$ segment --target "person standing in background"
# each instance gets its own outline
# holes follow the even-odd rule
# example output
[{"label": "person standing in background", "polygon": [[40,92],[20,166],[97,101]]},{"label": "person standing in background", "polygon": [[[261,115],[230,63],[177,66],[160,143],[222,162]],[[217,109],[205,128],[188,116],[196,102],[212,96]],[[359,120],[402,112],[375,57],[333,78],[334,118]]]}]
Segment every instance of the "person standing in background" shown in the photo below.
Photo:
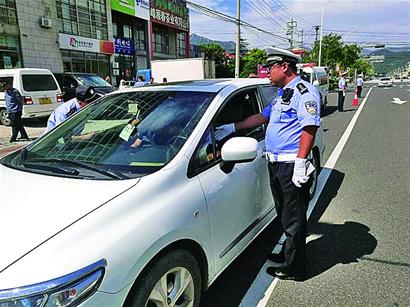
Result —
[{"label": "person standing in background", "polygon": [[12,134],[10,139],[10,143],[17,141],[17,137],[19,132],[22,140],[29,140],[27,133],[23,125],[21,117],[22,117],[22,111],[23,107],[21,95],[18,90],[14,88],[7,82],[3,82],[2,86],[5,93],[6,108],[8,113],[8,115],[11,121],[12,130]]},{"label": "person standing in background", "polygon": [[358,98],[361,98],[361,94],[363,86],[363,80],[362,75],[359,75],[356,81],[357,90],[357,94]]},{"label": "person standing in background", "polygon": [[343,72],[338,84],[338,110],[339,112],[343,112],[344,102],[346,94],[347,87],[346,84],[346,80],[347,72]]}]

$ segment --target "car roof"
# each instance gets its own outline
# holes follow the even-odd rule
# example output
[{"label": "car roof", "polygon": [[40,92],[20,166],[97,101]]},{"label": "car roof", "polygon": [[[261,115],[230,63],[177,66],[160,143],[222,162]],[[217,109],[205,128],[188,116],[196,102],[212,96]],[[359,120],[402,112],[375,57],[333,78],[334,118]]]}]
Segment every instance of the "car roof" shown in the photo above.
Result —
[{"label": "car roof", "polygon": [[35,68],[16,68],[14,69],[1,69],[0,71],[0,75],[10,74],[25,73],[35,73],[46,74],[50,74],[51,72],[51,71],[47,69]]},{"label": "car roof", "polygon": [[131,88],[127,88],[120,91],[123,92],[144,91],[146,90],[151,91],[164,90],[187,91],[211,92],[216,93],[223,89],[227,87],[238,88],[257,85],[269,85],[270,83],[267,78],[237,78],[235,79],[210,79],[187,81],[163,83],[139,87]]}]

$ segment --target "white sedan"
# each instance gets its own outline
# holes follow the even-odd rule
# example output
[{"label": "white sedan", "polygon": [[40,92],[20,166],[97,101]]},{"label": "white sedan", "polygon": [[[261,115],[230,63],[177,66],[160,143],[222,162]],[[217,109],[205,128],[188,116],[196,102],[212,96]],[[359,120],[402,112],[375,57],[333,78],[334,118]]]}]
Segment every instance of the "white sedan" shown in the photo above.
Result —
[{"label": "white sedan", "polygon": [[383,77],[382,79],[381,77],[378,83],[378,87],[392,87],[392,83],[393,83],[391,78],[389,77]]},{"label": "white sedan", "polygon": [[[0,306],[199,306],[201,290],[208,288],[222,272],[276,216],[274,204],[269,185],[267,162],[263,157],[265,126],[229,136],[227,140],[217,141],[214,136],[216,126],[241,120],[261,111],[276,91],[265,79],[238,79],[234,80],[206,80],[131,89],[110,94],[80,111],[50,132],[21,150],[3,158],[0,167],[1,188],[0,199],[0,231],[2,235],[2,247],[0,255]],[[316,167],[315,179],[320,168],[319,163],[323,148],[320,128],[311,157]]]}]

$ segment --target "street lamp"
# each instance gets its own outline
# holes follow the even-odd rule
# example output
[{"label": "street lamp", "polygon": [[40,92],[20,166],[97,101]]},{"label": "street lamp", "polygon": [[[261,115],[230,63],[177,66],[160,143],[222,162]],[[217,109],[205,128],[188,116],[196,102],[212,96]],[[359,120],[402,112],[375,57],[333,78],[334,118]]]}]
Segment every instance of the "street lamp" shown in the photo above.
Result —
[{"label": "street lamp", "polygon": [[321,19],[321,25],[319,48],[318,65],[321,66],[321,61],[322,43],[323,30],[324,16],[324,12],[326,8],[328,5],[332,0],[328,0],[328,1],[325,5],[322,10]]}]

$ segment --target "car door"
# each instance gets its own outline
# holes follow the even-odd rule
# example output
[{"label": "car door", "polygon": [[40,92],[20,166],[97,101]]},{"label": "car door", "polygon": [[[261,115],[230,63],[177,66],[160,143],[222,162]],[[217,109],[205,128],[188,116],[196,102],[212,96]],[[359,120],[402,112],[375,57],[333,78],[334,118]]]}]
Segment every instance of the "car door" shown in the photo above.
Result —
[{"label": "car door", "polygon": [[64,101],[67,101],[75,97],[75,90],[78,85],[78,82],[72,76],[66,75],[65,74],[63,82],[64,96]]},{"label": "car door", "polygon": [[255,160],[251,162],[236,164],[231,172],[227,173],[221,170],[220,165],[221,160],[220,153],[222,147],[226,140],[235,135],[245,135],[253,137],[263,142],[263,131],[262,127],[229,136],[221,141],[216,141],[214,137],[215,128],[220,125],[241,120],[259,111],[256,101],[256,88],[240,92],[229,97],[207,129],[201,140],[191,161],[190,172],[192,176],[197,176],[202,186],[207,205],[213,241],[214,257],[216,266],[221,268],[241,251],[254,236],[259,225],[258,218],[264,210],[264,205],[259,202],[258,189],[260,185],[260,178],[258,172],[259,164],[261,163],[260,152]]}]

